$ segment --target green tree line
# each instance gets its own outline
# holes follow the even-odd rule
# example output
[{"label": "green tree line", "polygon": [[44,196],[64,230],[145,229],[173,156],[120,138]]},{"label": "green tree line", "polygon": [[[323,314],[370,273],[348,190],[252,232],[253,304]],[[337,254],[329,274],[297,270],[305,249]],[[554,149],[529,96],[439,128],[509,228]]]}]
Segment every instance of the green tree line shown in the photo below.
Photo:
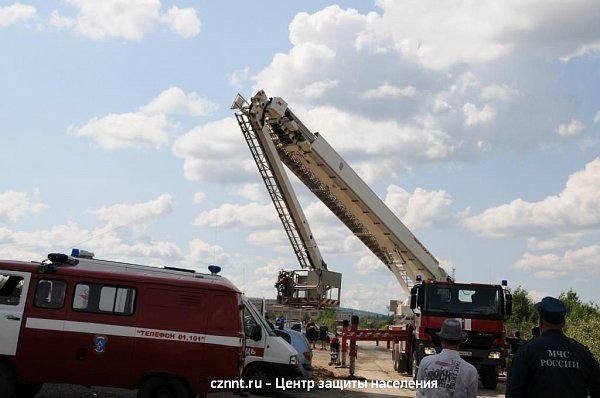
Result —
[{"label": "green tree line", "polygon": [[[567,310],[565,334],[581,343],[589,348],[596,358],[600,359],[600,305],[590,302],[583,302],[574,290],[570,290],[561,294],[558,298],[565,303]],[[506,323],[506,329],[508,336],[513,336],[515,330],[520,330],[522,339],[527,339],[531,338],[531,327],[539,325],[539,318],[534,306],[535,303],[526,290],[519,286],[518,288],[513,291],[513,311],[511,316]]]}]

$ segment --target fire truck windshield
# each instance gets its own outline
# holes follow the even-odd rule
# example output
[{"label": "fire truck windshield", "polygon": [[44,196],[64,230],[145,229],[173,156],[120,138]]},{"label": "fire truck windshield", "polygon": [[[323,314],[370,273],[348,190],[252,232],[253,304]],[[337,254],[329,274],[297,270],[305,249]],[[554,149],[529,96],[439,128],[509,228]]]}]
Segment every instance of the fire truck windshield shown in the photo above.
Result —
[{"label": "fire truck windshield", "polygon": [[451,284],[432,284],[428,285],[424,285],[425,291],[424,313],[429,315],[444,314],[444,316],[448,316],[464,318],[477,318],[502,319],[503,314],[502,307],[503,302],[502,290],[498,287],[486,286]]}]

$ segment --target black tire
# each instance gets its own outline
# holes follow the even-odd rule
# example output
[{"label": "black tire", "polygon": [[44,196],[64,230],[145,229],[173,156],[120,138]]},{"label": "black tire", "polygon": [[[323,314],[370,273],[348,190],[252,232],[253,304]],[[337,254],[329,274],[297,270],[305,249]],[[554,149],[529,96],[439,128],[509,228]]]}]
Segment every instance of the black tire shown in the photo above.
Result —
[{"label": "black tire", "polygon": [[15,375],[11,367],[4,363],[0,363],[0,398],[16,398],[17,380]]},{"label": "black tire", "polygon": [[167,377],[153,377],[145,380],[142,384],[137,394],[137,398],[192,398],[192,394],[186,384],[180,380]]},{"label": "black tire", "polygon": [[39,393],[43,386],[43,383],[37,382],[30,382],[26,383],[18,383],[17,388],[17,398],[33,398]]},{"label": "black tire", "polygon": [[403,354],[404,359],[405,357],[407,368],[406,367],[406,372],[408,375],[412,375],[412,359],[410,358],[405,354]]},{"label": "black tire", "polygon": [[251,388],[250,390],[253,394],[260,395],[268,395],[272,394],[275,388],[275,374],[271,367],[267,365],[263,364],[256,364],[258,365],[251,366],[244,371],[242,378],[247,381],[261,381],[261,388]]},{"label": "black tire", "polygon": [[395,349],[393,350],[392,351],[392,355],[393,367],[394,371],[399,372],[399,369],[398,364],[399,366],[398,359],[398,353]]},{"label": "black tire", "polygon": [[495,368],[491,367],[483,370],[482,377],[482,383],[484,388],[494,390],[496,389],[498,382],[498,373]]},{"label": "black tire", "polygon": [[418,366],[419,364],[417,351],[415,349],[412,354],[411,367],[411,371],[413,378],[414,382],[415,381],[417,380],[418,370]]},{"label": "black tire", "polygon": [[398,361],[398,372],[401,373],[406,373],[408,370],[410,361],[406,357],[404,354],[400,354],[400,357]]}]

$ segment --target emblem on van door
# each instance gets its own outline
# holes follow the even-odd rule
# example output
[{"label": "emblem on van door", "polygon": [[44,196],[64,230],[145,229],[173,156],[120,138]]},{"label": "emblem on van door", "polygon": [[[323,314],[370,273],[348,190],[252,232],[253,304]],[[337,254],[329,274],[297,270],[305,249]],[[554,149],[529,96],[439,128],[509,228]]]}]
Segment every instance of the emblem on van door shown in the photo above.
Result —
[{"label": "emblem on van door", "polygon": [[94,348],[94,352],[100,354],[104,352],[107,345],[108,340],[106,336],[105,336],[98,335],[94,337],[94,342],[93,346]]}]

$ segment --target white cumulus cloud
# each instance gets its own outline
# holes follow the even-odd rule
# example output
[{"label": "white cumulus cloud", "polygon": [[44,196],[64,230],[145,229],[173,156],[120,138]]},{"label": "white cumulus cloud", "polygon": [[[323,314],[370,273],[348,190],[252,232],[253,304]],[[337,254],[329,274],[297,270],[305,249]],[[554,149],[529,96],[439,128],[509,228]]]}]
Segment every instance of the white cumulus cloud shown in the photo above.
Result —
[{"label": "white cumulus cloud", "polygon": [[451,197],[445,190],[429,191],[417,187],[414,192],[410,193],[402,188],[393,184],[387,187],[387,194],[385,198],[385,202],[389,207],[410,229],[423,228],[436,224],[442,224],[448,221],[454,217],[452,206],[453,202]]},{"label": "white cumulus cloud", "polygon": [[28,193],[10,190],[0,193],[0,222],[15,222],[26,214],[35,213],[39,213],[47,207],[45,204],[37,201],[32,201]]},{"label": "white cumulus cloud", "polygon": [[416,95],[416,90],[413,86],[397,87],[386,82],[381,85],[373,89],[368,90],[363,94],[363,98],[368,99],[382,99],[387,98],[410,97]]},{"label": "white cumulus cloud", "polygon": [[485,100],[489,100],[496,99],[500,100],[507,101],[512,99],[519,94],[518,90],[505,84],[501,85],[496,84],[492,84],[482,88],[480,97]]},{"label": "white cumulus cloud", "polygon": [[568,124],[561,124],[556,130],[557,134],[563,137],[569,137],[576,136],[582,133],[585,129],[585,125],[580,121],[576,119],[572,119]]},{"label": "white cumulus cloud", "polygon": [[196,92],[190,92],[186,94],[180,87],[170,87],[162,92],[154,99],[149,103],[141,108],[142,112],[152,115],[157,114],[181,114],[195,116],[205,116],[210,114],[216,110],[216,105],[212,102],[205,98],[200,97]]},{"label": "white cumulus cloud", "polygon": [[[558,135],[549,140],[548,131],[553,131],[562,119],[576,111],[576,101],[569,100],[556,68],[543,67],[560,56],[598,38],[600,31],[592,15],[600,6],[585,2],[543,7],[540,0],[509,0],[498,6],[486,1],[468,1],[440,6],[436,1],[380,1],[377,12],[364,13],[334,5],[312,13],[298,13],[289,25],[291,50],[274,55],[269,65],[255,75],[253,90],[264,89],[269,95],[283,97],[303,121],[307,118],[305,108],[324,117],[308,127],[327,134],[328,141],[336,132],[347,133],[345,124],[326,130],[321,126],[331,112],[342,112],[370,122],[392,120],[402,127],[420,129],[424,121],[447,135],[453,150],[442,158],[416,157],[423,152],[409,150],[410,156],[394,156],[383,153],[373,153],[368,157],[342,152],[343,156],[360,169],[381,170],[379,177],[408,164],[411,168],[423,161],[471,161],[500,148],[521,151],[555,143],[562,144]],[[337,82],[336,87],[323,91],[315,82]],[[369,144],[388,141],[382,136],[368,136]],[[356,101],[365,98],[385,98],[389,101]],[[388,99],[402,98],[402,106]],[[314,95],[307,88],[317,88]],[[366,142],[365,137],[352,142]],[[370,131],[382,131],[374,127]]]},{"label": "white cumulus cloud", "polygon": [[386,268],[385,265],[374,255],[370,253],[360,257],[354,268],[358,274],[363,275],[368,275],[378,271],[384,270],[385,272]]},{"label": "white cumulus cloud", "polygon": [[238,182],[256,178],[258,172],[246,145],[241,131],[234,118],[229,117],[224,119],[204,124],[189,131],[176,139],[172,147],[173,153],[184,160],[183,167],[185,178],[192,180],[200,180],[224,182]]},{"label": "white cumulus cloud", "polygon": [[110,225],[114,226],[123,225],[127,225],[135,223],[143,223],[156,218],[173,211],[173,204],[171,194],[164,194],[150,201],[132,204],[117,204],[89,211],[94,214],[100,219],[105,221]]},{"label": "white cumulus cloud", "polygon": [[170,87],[162,92],[148,104],[140,107],[138,111],[118,114],[111,114],[101,117],[95,117],[91,119],[82,126],[70,126],[66,132],[71,135],[92,137],[102,148],[113,150],[128,147],[138,148],[143,147],[153,147],[158,148],[168,143],[168,132],[170,124],[166,116],[174,114],[185,114],[195,116],[203,116],[211,113],[217,107],[213,103],[201,97],[195,92],[185,93],[180,87]]},{"label": "white cumulus cloud", "polygon": [[240,186],[235,187],[232,191],[233,194],[245,199],[256,202],[261,201],[269,200],[268,194],[264,184],[252,183],[247,183]]},{"label": "white cumulus cloud", "polygon": [[596,22],[600,7],[596,2],[581,1],[565,3],[560,2],[549,4],[541,0],[509,0],[501,2],[471,0],[443,5],[433,0],[409,0],[401,2],[390,0],[383,0],[378,3],[383,10],[381,21],[371,24],[362,36],[362,45],[374,48],[389,48],[415,60],[427,68],[442,69],[464,63],[471,64],[486,63],[517,52],[529,53],[533,52],[558,58],[573,54],[581,55],[597,47],[600,30]]},{"label": "white cumulus cloud", "polygon": [[468,126],[474,126],[486,123],[494,119],[496,115],[496,111],[492,106],[488,104],[484,105],[481,109],[478,109],[476,105],[471,103],[466,103],[463,107],[463,111],[465,118],[465,124]]},{"label": "white cumulus cloud", "polygon": [[307,98],[317,98],[322,96],[330,89],[335,88],[338,84],[338,80],[323,80],[321,81],[313,82],[300,89],[301,94]]},{"label": "white cumulus cloud", "polygon": [[70,127],[66,133],[76,136],[86,136],[94,138],[101,147],[111,150],[127,147],[141,147],[148,146],[157,148],[167,143],[168,139],[166,130],[167,122],[165,115],[150,115],[140,112],[132,112],[120,114],[110,114],[99,118],[97,117],[92,118],[81,127]]},{"label": "white cumulus cloud", "polygon": [[140,40],[146,35],[157,29],[161,24],[165,24],[175,33],[185,38],[195,37],[200,31],[200,20],[195,9],[191,8],[180,8],[173,6],[166,13],[161,12],[161,0],[155,0],[66,0],[66,3],[76,8],[78,12],[75,17],[62,17],[56,9],[51,15],[50,24],[60,27],[71,27],[76,32],[82,35],[96,40],[114,37],[130,40]]},{"label": "white cumulus cloud", "polygon": [[23,21],[33,18],[38,14],[35,7],[30,5],[26,5],[16,2],[11,5],[0,7],[0,27],[4,27]]},{"label": "white cumulus cloud", "polygon": [[216,208],[208,211],[204,211],[199,214],[194,223],[195,225],[207,227],[232,228],[247,228],[251,229],[272,226],[278,219],[272,204],[268,204],[264,205],[256,203],[251,203],[243,205],[235,204],[225,203]]},{"label": "white cumulus cloud", "polygon": [[179,8],[175,6],[169,9],[163,19],[170,27],[173,32],[185,38],[190,38],[196,36],[200,33],[201,23],[196,10],[192,8]]},{"label": "white cumulus cloud", "polygon": [[596,158],[587,164],[584,170],[575,172],[568,177],[565,188],[558,195],[549,196],[537,202],[531,202],[518,198],[509,203],[487,209],[480,214],[469,217],[464,221],[464,225],[468,228],[489,237],[498,237],[511,236],[523,234],[532,235],[542,231],[549,231],[574,232],[587,229],[600,227],[600,158]]},{"label": "white cumulus cloud", "polygon": [[583,273],[590,276],[600,274],[600,245],[593,245],[578,249],[565,251],[564,254],[560,255],[550,253],[541,255],[535,255],[530,253],[526,253],[512,265],[516,269],[531,272],[538,278],[547,279],[566,276],[575,273],[579,274]]}]

